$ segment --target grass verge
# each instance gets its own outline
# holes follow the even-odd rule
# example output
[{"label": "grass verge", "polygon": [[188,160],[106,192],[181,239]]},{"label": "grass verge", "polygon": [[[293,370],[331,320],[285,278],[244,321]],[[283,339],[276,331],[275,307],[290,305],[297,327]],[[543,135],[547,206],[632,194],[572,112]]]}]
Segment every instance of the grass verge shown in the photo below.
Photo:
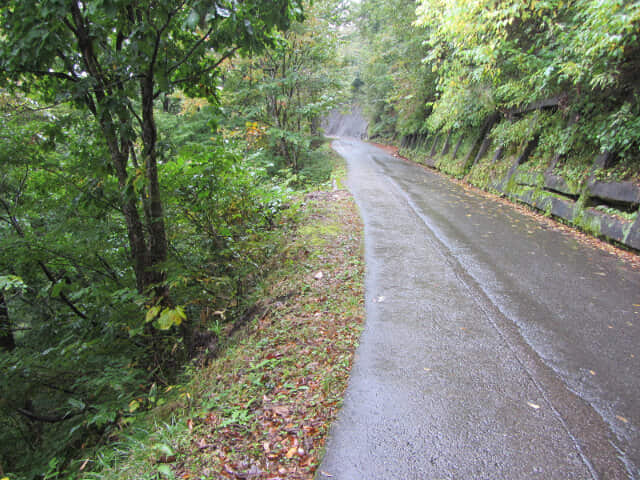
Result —
[{"label": "grass verge", "polygon": [[259,289],[253,319],[239,329],[219,356],[204,368],[194,368],[183,386],[175,387],[174,400],[150,418],[171,418],[167,422],[129,433],[121,438],[126,457],[102,470],[99,478],[260,479],[312,479],[322,455],[326,434],[340,407],[353,357],[364,321],[363,286],[362,224],[351,194],[341,188],[345,165],[332,153],[336,166],[334,175],[326,189],[308,193],[303,198],[274,271],[268,276]]}]

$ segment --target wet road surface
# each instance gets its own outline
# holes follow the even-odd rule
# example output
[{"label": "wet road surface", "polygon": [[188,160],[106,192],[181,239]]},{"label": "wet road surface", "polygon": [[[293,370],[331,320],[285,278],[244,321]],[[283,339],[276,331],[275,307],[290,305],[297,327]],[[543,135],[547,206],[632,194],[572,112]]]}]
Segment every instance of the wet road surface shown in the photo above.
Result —
[{"label": "wet road surface", "polygon": [[338,480],[415,479],[640,479],[640,273],[606,252],[579,243],[570,236],[549,228],[511,208],[467,190],[430,171],[391,156],[376,147],[356,140],[335,140],[334,149],[348,160],[350,187],[361,210],[365,225],[367,323],[356,356],[342,411],[332,428],[317,478]]}]

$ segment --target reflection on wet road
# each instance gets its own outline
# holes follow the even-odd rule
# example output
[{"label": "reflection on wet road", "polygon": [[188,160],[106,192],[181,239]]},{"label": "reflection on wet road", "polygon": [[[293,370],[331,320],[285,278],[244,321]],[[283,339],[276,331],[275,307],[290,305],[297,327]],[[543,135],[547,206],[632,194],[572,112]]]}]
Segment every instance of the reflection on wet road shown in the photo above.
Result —
[{"label": "reflection on wet road", "polygon": [[349,182],[365,221],[365,250],[367,266],[367,320],[341,415],[332,430],[317,478],[348,479],[611,479],[640,478],[640,341],[640,273],[609,254],[578,243],[572,237],[550,229],[509,207],[468,191],[427,170],[391,156],[369,144],[347,139],[334,141],[334,147],[349,163]]}]

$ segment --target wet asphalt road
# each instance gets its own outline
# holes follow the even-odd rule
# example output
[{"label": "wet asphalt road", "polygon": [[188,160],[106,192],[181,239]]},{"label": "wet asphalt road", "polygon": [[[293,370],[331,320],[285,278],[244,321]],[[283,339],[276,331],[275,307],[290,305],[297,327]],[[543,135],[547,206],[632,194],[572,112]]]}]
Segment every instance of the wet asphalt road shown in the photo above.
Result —
[{"label": "wet asphalt road", "polygon": [[463,188],[430,171],[391,156],[374,146],[354,140],[335,140],[334,149],[348,160],[350,185],[365,222],[366,290],[367,321],[340,416],[333,426],[317,478],[337,480],[416,479],[640,479],[640,273],[612,255],[587,246],[514,210]]}]

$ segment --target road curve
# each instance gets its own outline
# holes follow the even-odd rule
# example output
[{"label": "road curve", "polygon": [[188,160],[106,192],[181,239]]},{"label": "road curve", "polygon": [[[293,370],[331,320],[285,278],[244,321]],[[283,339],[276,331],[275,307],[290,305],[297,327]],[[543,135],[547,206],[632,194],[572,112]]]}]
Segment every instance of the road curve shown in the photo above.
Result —
[{"label": "road curve", "polygon": [[367,321],[356,356],[342,411],[330,432],[325,455],[315,478],[336,480],[417,479],[640,479],[640,341],[640,273],[610,254],[581,244],[570,236],[549,228],[511,208],[465,189],[428,170],[391,156],[370,144],[342,138],[334,142],[334,149],[349,162],[349,183],[365,222],[366,291]]}]

